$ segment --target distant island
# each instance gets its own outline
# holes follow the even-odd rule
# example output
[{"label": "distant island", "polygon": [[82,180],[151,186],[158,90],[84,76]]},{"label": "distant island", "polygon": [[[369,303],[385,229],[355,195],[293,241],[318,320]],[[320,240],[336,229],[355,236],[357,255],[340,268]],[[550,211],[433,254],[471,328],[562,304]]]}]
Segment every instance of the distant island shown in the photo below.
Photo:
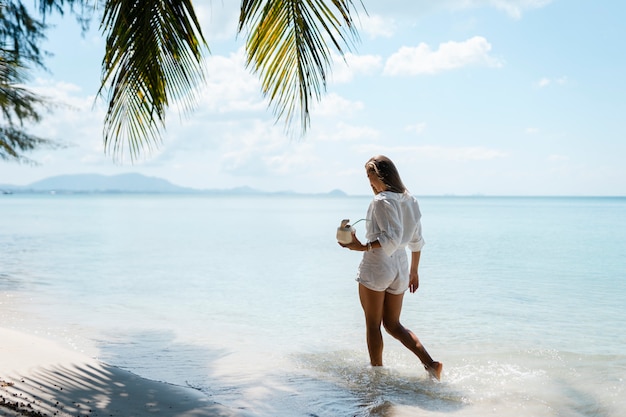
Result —
[{"label": "distant island", "polygon": [[95,193],[142,193],[175,194],[213,194],[236,195],[312,195],[341,197],[348,195],[340,190],[333,190],[327,193],[311,194],[305,194],[289,191],[270,192],[258,190],[248,187],[237,187],[229,189],[208,189],[204,190],[179,186],[161,178],[147,176],[136,173],[129,173],[109,176],[98,174],[86,174],[62,175],[51,177],[23,186],[18,186],[6,184],[0,184],[0,194],[27,193],[58,193],[62,194]]}]

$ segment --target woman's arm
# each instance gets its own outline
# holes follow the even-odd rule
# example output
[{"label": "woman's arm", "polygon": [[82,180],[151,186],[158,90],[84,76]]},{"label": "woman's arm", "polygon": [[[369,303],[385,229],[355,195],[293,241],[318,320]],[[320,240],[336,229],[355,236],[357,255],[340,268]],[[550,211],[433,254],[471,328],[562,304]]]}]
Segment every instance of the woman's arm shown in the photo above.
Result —
[{"label": "woman's arm", "polygon": [[409,278],[410,278],[409,285],[409,289],[412,294],[418,289],[419,285],[419,279],[418,270],[421,253],[421,251],[415,251],[417,252],[412,252],[410,269]]},{"label": "woman's arm", "polygon": [[364,244],[360,242],[360,241],[356,236],[356,232],[352,232],[352,240],[350,243],[346,244],[339,243],[340,246],[347,248],[351,250],[360,251],[368,251],[372,249],[381,247],[380,242],[377,240]]}]

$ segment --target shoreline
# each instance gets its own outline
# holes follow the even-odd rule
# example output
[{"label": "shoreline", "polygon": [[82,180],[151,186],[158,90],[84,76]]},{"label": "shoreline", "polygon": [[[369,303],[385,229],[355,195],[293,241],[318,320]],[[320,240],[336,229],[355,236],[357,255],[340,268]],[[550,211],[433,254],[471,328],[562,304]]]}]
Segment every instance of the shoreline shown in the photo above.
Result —
[{"label": "shoreline", "polygon": [[243,415],[210,400],[201,392],[192,388],[147,379],[60,346],[52,341],[14,330],[0,327],[0,416],[12,417],[23,416],[49,416],[68,417],[73,416],[112,417],[142,417],[146,416],[191,417],[234,417]]}]

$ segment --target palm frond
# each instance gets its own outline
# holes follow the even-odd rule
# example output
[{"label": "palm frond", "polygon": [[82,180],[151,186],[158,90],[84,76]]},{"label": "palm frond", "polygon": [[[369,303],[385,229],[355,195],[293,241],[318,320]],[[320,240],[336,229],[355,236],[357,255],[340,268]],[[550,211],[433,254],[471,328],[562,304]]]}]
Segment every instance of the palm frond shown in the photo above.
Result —
[{"label": "palm frond", "polygon": [[24,126],[39,122],[41,120],[40,111],[50,106],[46,98],[35,94],[29,90],[20,86],[26,78],[25,69],[16,58],[14,51],[0,48],[0,122],[0,160],[35,164],[35,162],[25,156],[24,153],[43,147],[55,148],[64,146],[51,140],[32,135],[25,131]]},{"label": "palm frond", "polygon": [[5,57],[12,54],[0,48],[0,115],[10,124],[18,123],[22,125],[24,121],[36,122],[40,122],[40,116],[37,107],[47,105],[46,99],[35,94],[23,87],[19,86],[25,79],[24,69],[18,61],[8,60]]},{"label": "palm frond", "polygon": [[44,147],[55,149],[65,147],[63,144],[44,138],[29,134],[24,131],[13,126],[0,126],[0,160],[9,161],[37,165],[37,162],[25,156],[23,153]]},{"label": "palm frond", "polygon": [[242,0],[239,28],[240,34],[244,29],[249,32],[246,45],[247,55],[247,65],[260,75],[263,93],[269,100],[277,119],[284,119],[287,130],[291,130],[298,109],[301,133],[305,133],[310,123],[310,111],[312,99],[319,100],[326,89],[327,75],[331,67],[331,44],[339,54],[343,54],[345,49],[349,49],[358,38],[351,12],[354,8],[354,3],[350,0]]},{"label": "palm frond", "polygon": [[189,111],[195,102],[195,87],[204,80],[202,61],[202,49],[207,46],[190,0],[165,0],[155,1],[133,0],[108,0],[105,6],[101,27],[107,38],[106,50],[103,65],[102,84],[99,95],[108,90],[108,107],[104,124],[104,142],[106,151],[122,157],[127,151],[132,159],[136,158],[145,147],[151,149],[161,142],[161,130],[165,128],[165,112],[171,101],[178,104],[183,112]]}]

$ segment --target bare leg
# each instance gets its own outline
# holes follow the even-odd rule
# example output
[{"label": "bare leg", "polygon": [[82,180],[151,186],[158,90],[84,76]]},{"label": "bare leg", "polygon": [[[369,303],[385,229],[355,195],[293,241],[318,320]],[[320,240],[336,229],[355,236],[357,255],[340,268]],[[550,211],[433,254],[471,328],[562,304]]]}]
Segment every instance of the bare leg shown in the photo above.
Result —
[{"label": "bare leg", "polygon": [[388,333],[398,340],[418,357],[430,375],[440,380],[443,366],[440,362],[434,361],[414,333],[402,325],[399,320],[402,307],[403,298],[404,294],[395,295],[386,293],[385,296],[383,311],[383,324]]},{"label": "bare leg", "polygon": [[370,358],[370,362],[372,366],[383,366],[382,358],[383,350],[383,339],[381,331],[381,326],[383,314],[383,306],[385,298],[385,293],[371,290],[359,283],[359,295],[362,307],[365,315],[366,327],[366,335],[368,350]]}]

